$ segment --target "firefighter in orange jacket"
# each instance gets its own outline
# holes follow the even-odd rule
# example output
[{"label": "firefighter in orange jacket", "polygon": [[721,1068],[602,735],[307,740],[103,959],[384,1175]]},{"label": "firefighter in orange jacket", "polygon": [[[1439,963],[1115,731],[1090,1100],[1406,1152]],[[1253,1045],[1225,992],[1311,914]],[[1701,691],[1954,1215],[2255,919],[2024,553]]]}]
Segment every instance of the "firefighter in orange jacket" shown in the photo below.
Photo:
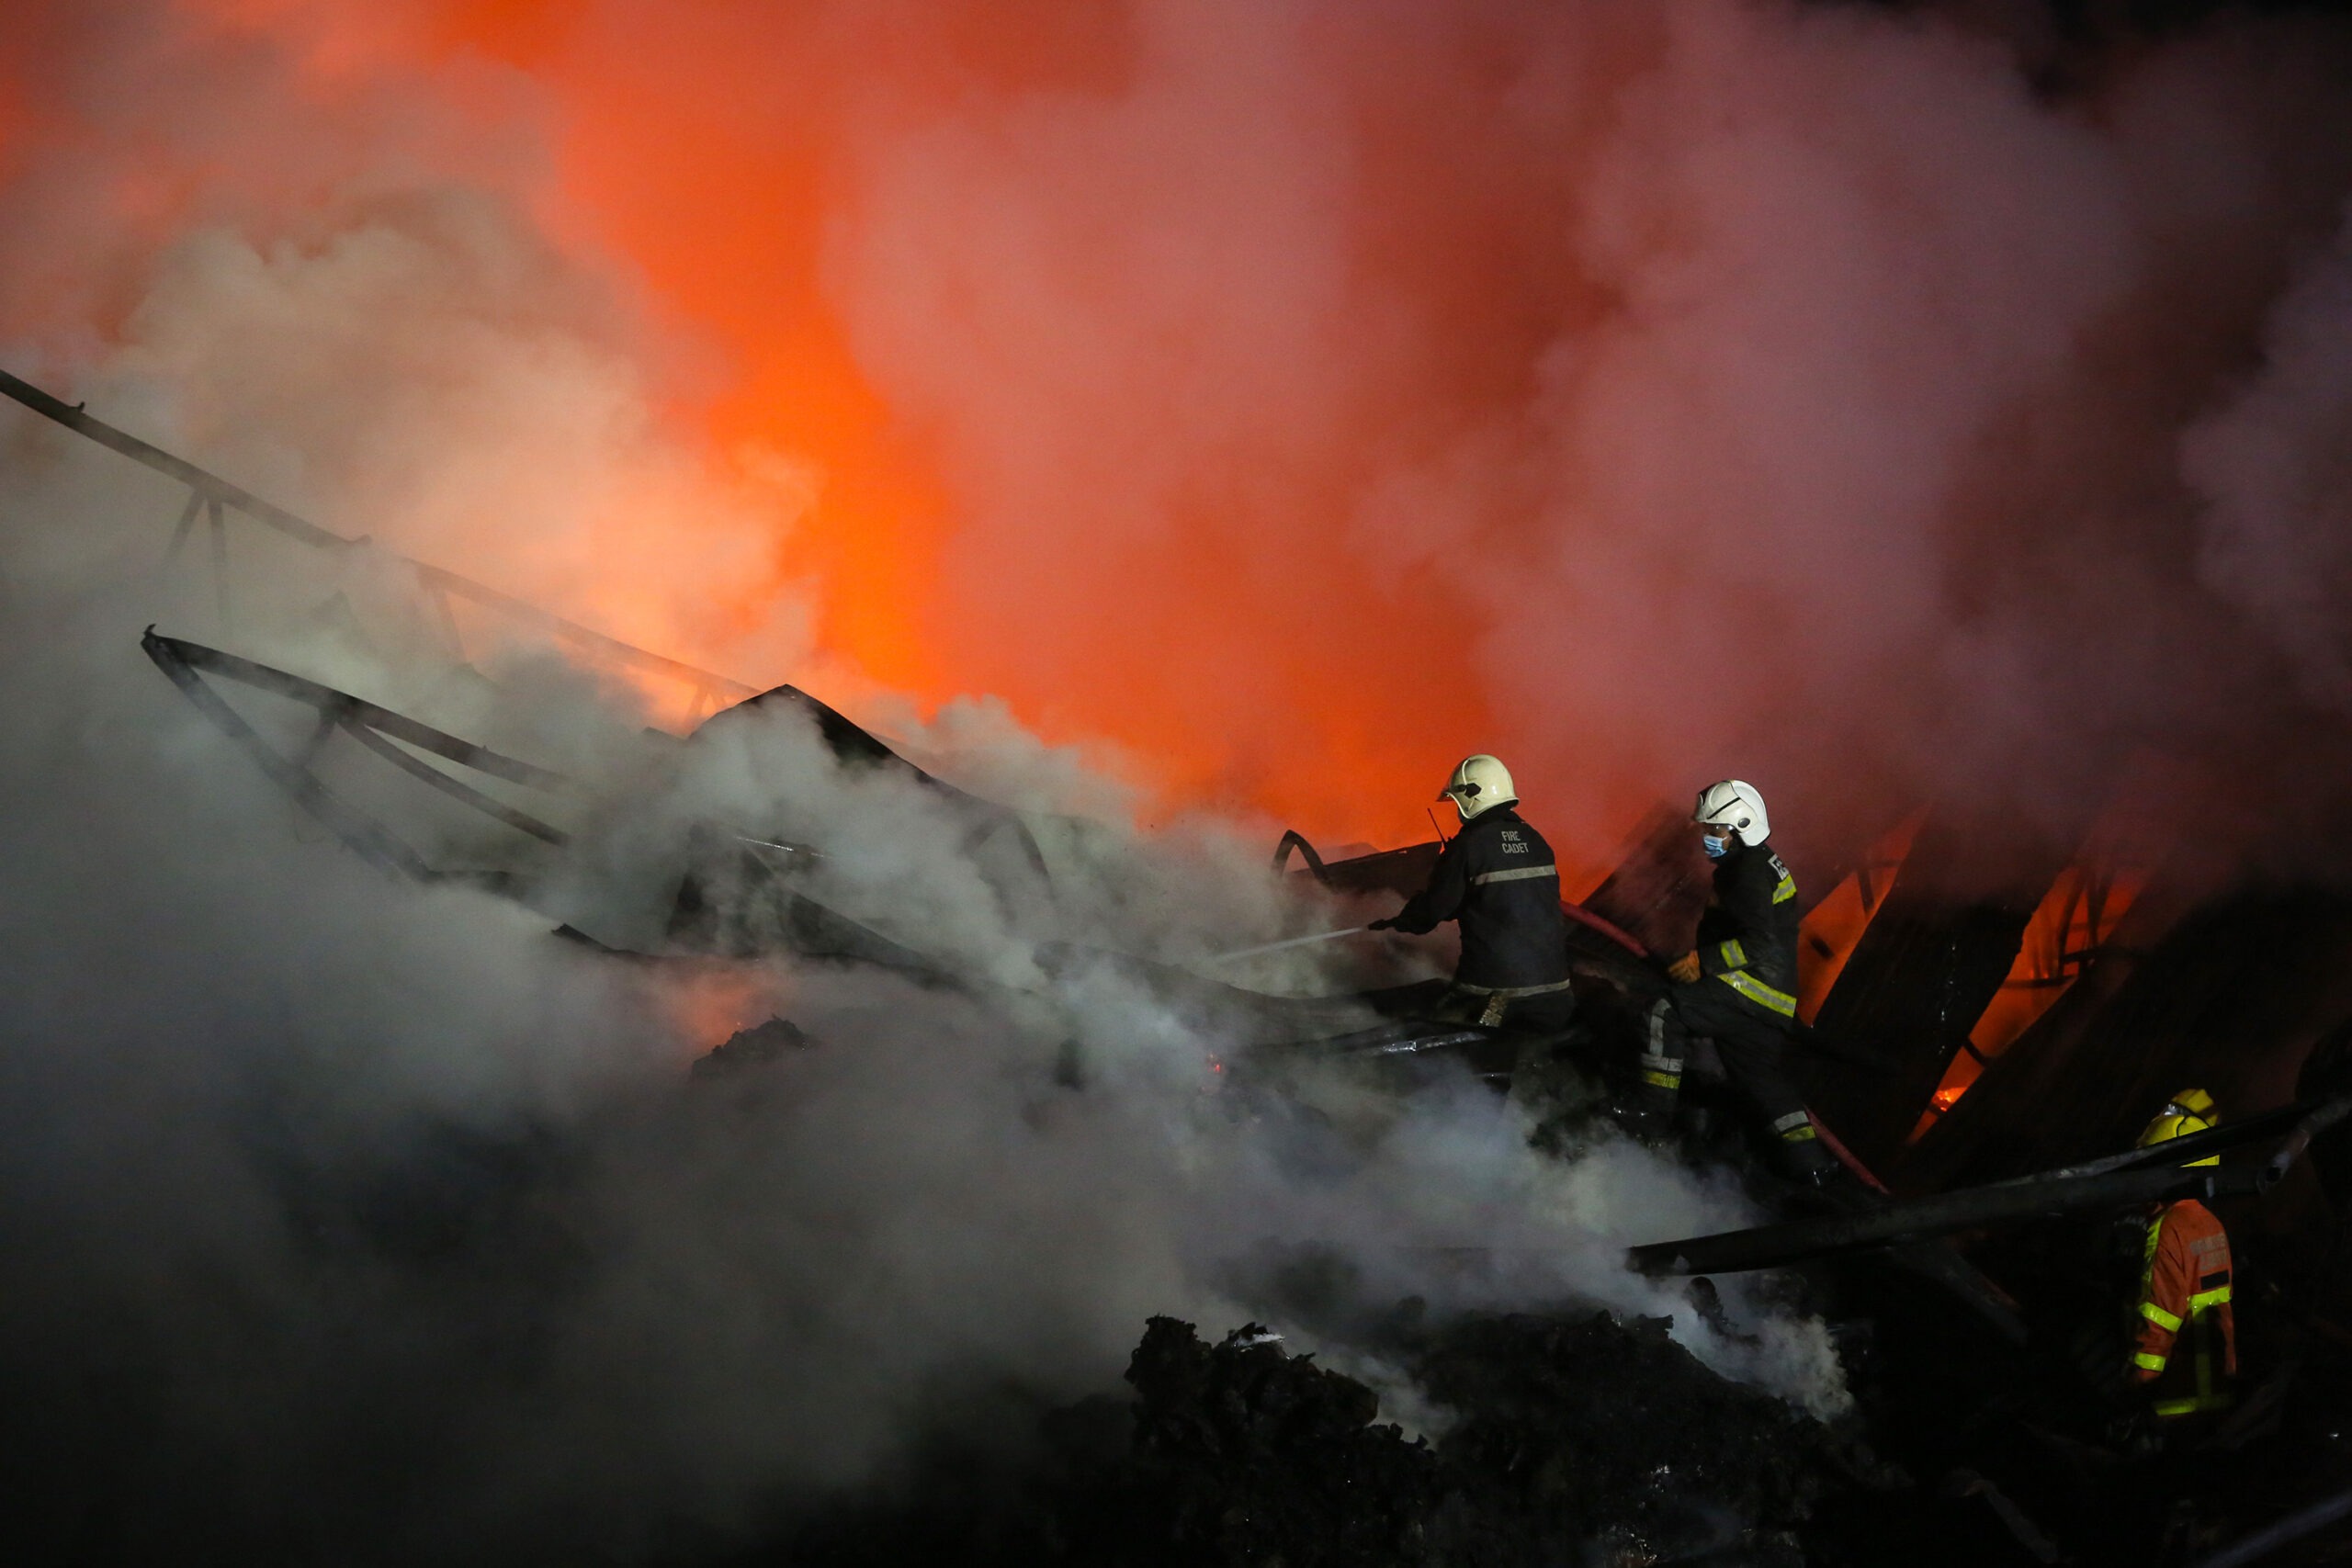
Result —
[{"label": "firefighter in orange jacket", "polygon": [[[2201,1202],[2186,1198],[2157,1208],[2147,1222],[2130,1378],[2147,1394],[2154,1416],[2165,1422],[2225,1409],[2232,1401],[2231,1382],[2237,1371],[2230,1244],[2221,1222]],[[2211,1128],[2216,1120],[2211,1098],[2199,1089],[2183,1090],[2152,1121],[2136,1144],[2143,1148]],[[2218,1165],[2218,1155],[2193,1164]]]}]

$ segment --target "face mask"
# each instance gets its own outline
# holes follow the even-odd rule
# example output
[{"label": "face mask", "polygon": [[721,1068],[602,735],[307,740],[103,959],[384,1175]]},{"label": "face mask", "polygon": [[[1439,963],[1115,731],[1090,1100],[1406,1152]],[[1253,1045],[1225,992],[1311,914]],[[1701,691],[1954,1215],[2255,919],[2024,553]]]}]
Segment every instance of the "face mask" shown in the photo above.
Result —
[{"label": "face mask", "polygon": [[1712,860],[1723,858],[1727,852],[1729,844],[1729,837],[1702,836],[1702,843],[1704,853]]}]

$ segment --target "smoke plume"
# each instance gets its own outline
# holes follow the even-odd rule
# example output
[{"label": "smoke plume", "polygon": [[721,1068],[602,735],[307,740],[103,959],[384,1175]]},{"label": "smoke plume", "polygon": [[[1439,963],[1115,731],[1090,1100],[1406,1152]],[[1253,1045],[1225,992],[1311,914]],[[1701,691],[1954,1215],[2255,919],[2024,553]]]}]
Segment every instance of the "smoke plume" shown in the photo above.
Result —
[{"label": "smoke plume", "polygon": [[[1264,1315],[1264,1245],[1333,1248],[1369,1301],[1419,1292],[1438,1307],[1583,1298],[1666,1312],[1713,1365],[1827,1408],[1840,1397],[1820,1325],[1736,1299],[1760,1346],[1721,1339],[1612,1264],[1619,1245],[1736,1222],[1736,1195],[1618,1142],[1539,1157],[1518,1109],[1455,1082],[1379,1105],[1309,1084],[1310,1116],[1242,1115],[1209,1081],[1226,1039],[1120,964],[1046,962],[1057,942],[1185,963],[1298,919],[1259,874],[1271,825],[1399,842],[1456,755],[1500,751],[1566,863],[1597,874],[1639,808],[1728,773],[1758,781],[1804,876],[1932,796],[2062,838],[2143,745],[2221,773],[2233,848],[2288,843],[2343,752],[2347,126],[2343,28],[2306,16],[2086,38],[2014,8],[1677,0],[736,6],[109,2],[19,5],[0,38],[0,363],[376,547],[323,562],[237,524],[217,581],[200,540],[164,565],[175,488],[0,410],[0,722],[6,723],[0,1228],[18,1266],[0,1301],[6,1461],[37,1504],[0,1528],[94,1555],[496,1556],[552,1542],[637,1555],[871,1473],[942,1410],[1102,1388],[1148,1314]],[[466,887],[390,885],[319,837],[137,655],[150,621],[364,693],[582,779],[575,850],[535,911]],[[1022,908],[933,794],[840,767],[789,712],[682,750],[676,699],[422,608],[398,556],[428,559],[760,686],[794,679],[885,725],[944,773],[1027,810],[1095,818],[1048,842],[1057,901]],[[810,965],[638,966],[552,937],[558,917],[616,946],[658,938],[677,846],[711,818],[828,846],[827,899],[951,968],[951,987]],[[773,1008],[815,1042],[756,1076],[689,1083],[689,1056]]]}]

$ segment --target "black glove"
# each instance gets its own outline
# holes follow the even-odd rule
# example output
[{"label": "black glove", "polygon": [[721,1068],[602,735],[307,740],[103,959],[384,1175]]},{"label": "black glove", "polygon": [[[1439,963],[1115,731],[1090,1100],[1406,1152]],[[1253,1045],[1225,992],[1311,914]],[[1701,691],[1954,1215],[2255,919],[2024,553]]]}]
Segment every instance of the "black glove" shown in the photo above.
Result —
[{"label": "black glove", "polygon": [[1374,931],[1386,931],[1396,929],[1396,922],[1395,918],[1385,918],[1371,921],[1365,929]]}]

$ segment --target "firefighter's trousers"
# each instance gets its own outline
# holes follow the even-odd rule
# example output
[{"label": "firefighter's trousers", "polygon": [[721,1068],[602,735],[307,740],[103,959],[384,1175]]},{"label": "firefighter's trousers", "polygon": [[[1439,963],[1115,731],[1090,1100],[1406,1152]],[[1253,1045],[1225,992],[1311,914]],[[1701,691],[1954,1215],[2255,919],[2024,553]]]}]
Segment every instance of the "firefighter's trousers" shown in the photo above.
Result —
[{"label": "firefighter's trousers", "polygon": [[1576,1020],[1577,1001],[1571,983],[1504,989],[1466,986],[1457,982],[1450,987],[1432,1011],[1441,1020],[1510,1029],[1520,1032],[1543,1034],[1566,1030]]},{"label": "firefighter's trousers", "polygon": [[1678,985],[1653,1007],[1641,1071],[1643,1102],[1670,1116],[1675,1107],[1693,1036],[1712,1041],[1732,1090],[1748,1113],[1757,1141],[1782,1170],[1807,1178],[1827,1169],[1832,1163],[1787,1072],[1786,1056],[1791,1032],[1789,1021],[1745,998],[1715,977]]}]

